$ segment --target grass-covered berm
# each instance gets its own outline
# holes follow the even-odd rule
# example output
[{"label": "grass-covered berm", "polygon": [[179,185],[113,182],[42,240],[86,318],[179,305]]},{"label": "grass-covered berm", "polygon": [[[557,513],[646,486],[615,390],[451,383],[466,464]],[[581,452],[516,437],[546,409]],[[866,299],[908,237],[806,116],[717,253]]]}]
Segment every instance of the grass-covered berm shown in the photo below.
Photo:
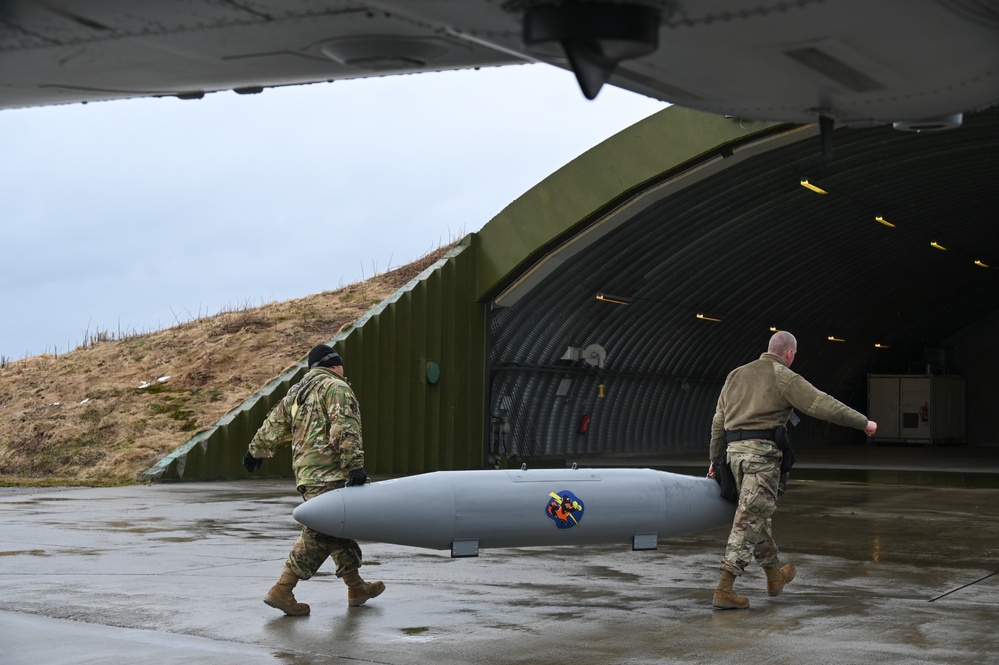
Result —
[{"label": "grass-covered berm", "polygon": [[29,357],[18,360],[0,359],[0,486],[101,486],[139,483],[140,474],[198,432],[209,427],[273,379],[301,360],[313,345],[326,342],[439,259],[449,246],[431,251],[419,260],[355,284],[295,300],[234,308],[154,332],[119,335],[98,332],[68,354]]}]

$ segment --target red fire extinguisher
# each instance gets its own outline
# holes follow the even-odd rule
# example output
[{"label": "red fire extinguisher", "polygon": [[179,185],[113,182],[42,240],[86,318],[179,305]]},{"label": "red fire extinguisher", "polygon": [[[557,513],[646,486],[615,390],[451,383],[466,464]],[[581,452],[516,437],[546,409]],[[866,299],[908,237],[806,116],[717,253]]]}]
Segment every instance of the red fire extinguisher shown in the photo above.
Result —
[{"label": "red fire extinguisher", "polygon": [[928,422],[929,418],[929,411],[928,402],[924,402],[924,405],[920,409],[920,415],[922,422]]},{"label": "red fire extinguisher", "polygon": [[590,414],[587,413],[582,416],[578,427],[578,434],[585,434],[587,431],[590,424],[591,418]]}]

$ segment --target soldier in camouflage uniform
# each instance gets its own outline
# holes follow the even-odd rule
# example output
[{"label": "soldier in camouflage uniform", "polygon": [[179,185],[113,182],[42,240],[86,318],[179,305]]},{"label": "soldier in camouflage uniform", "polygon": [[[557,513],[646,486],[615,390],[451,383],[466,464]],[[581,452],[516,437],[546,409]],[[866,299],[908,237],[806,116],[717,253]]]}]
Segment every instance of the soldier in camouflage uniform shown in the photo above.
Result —
[{"label": "soldier in camouflage uniform", "polygon": [[[786,424],[794,409],[829,422],[862,430],[871,437],[878,426],[865,416],[817,389],[789,368],[796,354],[797,342],[792,334],[782,331],[772,335],[767,352],[758,359],[730,372],[720,394],[711,427],[710,460],[719,460],[727,448],[727,462],[733,473],[739,493],[738,503],[721,570],[721,580],[713,597],[713,606],[718,609],[742,609],[750,607],[748,598],[736,594],[731,587],[754,557],[766,573],[768,596],[778,596],[797,571],[792,564],[780,565],[779,552],[772,535],[771,518],[776,508],[782,453],[775,442],[775,429]],[[716,475],[713,462],[708,476]]]},{"label": "soldier in camouflage uniform", "polygon": [[[273,457],[281,447],[291,445],[297,488],[306,501],[327,491],[367,483],[362,445],[359,406],[352,389],[343,378],[343,363],[337,352],[327,345],[318,345],[311,350],[308,360],[310,370],[271,411],[251,441],[243,462],[250,473],[261,466],[263,458]],[[357,573],[362,561],[362,552],[355,541],[330,536],[304,527],[286,562],[279,582],[271,588],[264,600],[266,604],[295,616],[309,614],[309,605],[297,602],[292,591],[298,581],[311,579],[328,556],[336,563],[336,574],[348,586],[348,606],[357,606],[379,595],[386,586],[381,582],[365,583]]]}]

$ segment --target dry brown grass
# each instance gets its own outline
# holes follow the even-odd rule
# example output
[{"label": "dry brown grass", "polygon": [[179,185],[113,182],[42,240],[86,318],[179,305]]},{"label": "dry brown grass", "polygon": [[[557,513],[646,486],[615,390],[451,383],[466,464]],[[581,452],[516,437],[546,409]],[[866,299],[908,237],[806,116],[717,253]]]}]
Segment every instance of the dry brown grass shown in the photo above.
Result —
[{"label": "dry brown grass", "polygon": [[439,259],[451,247],[442,247],[407,265],[356,284],[299,299],[219,313],[163,330],[119,339],[91,338],[80,348],[60,356],[44,355],[6,363],[0,368],[0,486],[27,485],[113,485],[137,483],[140,474],[199,431],[206,428],[304,357],[310,347],[327,341]]}]

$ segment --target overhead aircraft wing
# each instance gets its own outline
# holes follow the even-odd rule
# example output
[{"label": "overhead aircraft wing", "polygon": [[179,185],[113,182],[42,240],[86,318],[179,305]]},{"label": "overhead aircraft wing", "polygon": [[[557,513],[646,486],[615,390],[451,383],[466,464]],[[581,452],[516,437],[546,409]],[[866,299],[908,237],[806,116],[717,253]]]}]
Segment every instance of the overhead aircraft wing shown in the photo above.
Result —
[{"label": "overhead aircraft wing", "polygon": [[540,61],[574,71],[587,97],[595,96],[604,82],[661,100],[709,112],[758,119],[813,123],[821,115],[842,124],[904,123],[948,126],[953,116],[999,104],[999,0],[644,0],[594,2],[587,0],[129,0],[0,0],[0,109],[150,96],[198,97],[216,91],[256,92],[268,87],[375,76],[493,66]]},{"label": "overhead aircraft wing", "polygon": [[[171,96],[194,99],[223,89],[250,94],[271,87],[365,77],[511,64],[522,58],[458,36],[438,22],[419,20],[379,3],[331,0],[0,0],[5,3],[0,24],[0,107],[7,108],[140,97]],[[402,1],[393,3],[400,6],[428,4]],[[489,7],[492,13],[503,16],[499,7]],[[469,8],[486,4],[468,1]],[[450,2],[456,8],[467,3]]]}]

